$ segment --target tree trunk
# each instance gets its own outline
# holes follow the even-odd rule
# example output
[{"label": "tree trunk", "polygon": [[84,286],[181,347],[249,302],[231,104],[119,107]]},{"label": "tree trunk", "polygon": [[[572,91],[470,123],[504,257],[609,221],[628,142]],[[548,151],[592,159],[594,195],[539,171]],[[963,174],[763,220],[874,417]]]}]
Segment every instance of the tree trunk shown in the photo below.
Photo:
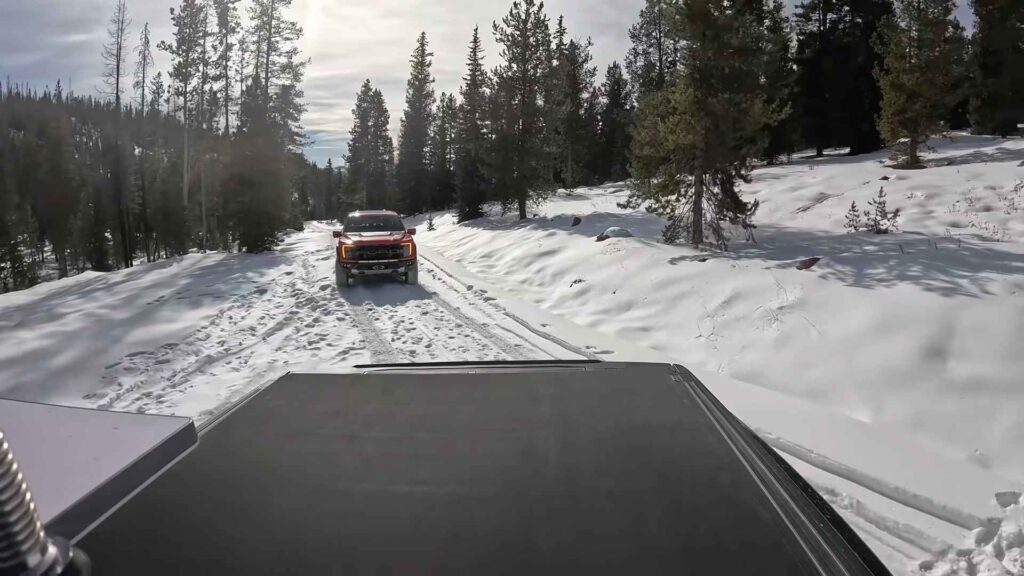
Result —
[{"label": "tree trunk", "polygon": [[699,170],[694,176],[694,183],[691,213],[691,242],[695,248],[699,248],[704,242],[703,225],[703,215],[704,211],[703,206],[704,187],[703,174]]},{"label": "tree trunk", "polygon": [[824,149],[823,145],[819,144],[817,145],[816,146],[816,152],[815,157],[820,157],[824,155]]},{"label": "tree trunk", "polygon": [[187,98],[184,115],[184,135],[183,158],[183,178],[182,187],[183,203],[187,208],[189,196],[188,191],[189,169],[189,140],[187,110]]},{"label": "tree trunk", "polygon": [[908,144],[907,167],[916,167],[920,165],[920,160],[918,150],[919,144],[919,140],[915,135],[909,138]]},{"label": "tree trunk", "polygon": [[527,218],[527,213],[526,209],[527,205],[527,199],[525,194],[519,196],[517,200],[518,206],[519,219],[522,220]]},{"label": "tree trunk", "polygon": [[205,254],[208,248],[207,243],[207,230],[206,197],[206,188],[205,167],[204,163],[200,163],[201,202],[202,235],[202,252]]}]

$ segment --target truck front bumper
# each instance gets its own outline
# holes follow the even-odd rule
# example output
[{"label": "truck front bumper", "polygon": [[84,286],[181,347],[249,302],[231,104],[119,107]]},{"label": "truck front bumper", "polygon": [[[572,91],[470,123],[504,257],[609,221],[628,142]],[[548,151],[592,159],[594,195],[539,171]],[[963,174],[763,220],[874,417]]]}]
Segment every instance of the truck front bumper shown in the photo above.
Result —
[{"label": "truck front bumper", "polygon": [[417,263],[415,259],[408,260],[365,261],[353,262],[340,262],[340,265],[347,270],[354,276],[373,275],[397,275],[404,274],[408,269],[416,267]]}]

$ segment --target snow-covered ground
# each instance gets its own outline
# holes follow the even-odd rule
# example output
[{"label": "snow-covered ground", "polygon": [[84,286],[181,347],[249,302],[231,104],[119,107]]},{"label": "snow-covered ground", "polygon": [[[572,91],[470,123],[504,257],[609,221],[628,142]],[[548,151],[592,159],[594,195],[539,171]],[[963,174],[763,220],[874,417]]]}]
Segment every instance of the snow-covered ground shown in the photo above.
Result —
[{"label": "snow-covered ground", "polygon": [[[377,280],[340,292],[334,287],[330,223],[309,223],[305,231],[289,234],[275,253],[194,255],[108,274],[89,273],[0,296],[0,396],[120,410],[182,414],[205,420],[234,399],[288,371],[337,371],[362,363],[449,360],[576,358],[680,362],[693,369],[721,400],[807,476],[896,573],[1023,573],[1019,492],[1024,471],[1024,242],[1024,142],[961,136],[939,145],[928,170],[896,171],[885,167],[884,156],[830,157],[759,169],[747,191],[761,200],[756,244],[734,241],[731,253],[703,252],[659,243],[660,219],[615,206],[627,194],[622,184],[563,193],[534,210],[539,216],[523,222],[499,215],[457,226],[450,215],[439,215],[435,232],[420,224],[421,287]],[[903,209],[902,233],[889,236],[847,235],[841,225],[851,200],[863,208],[881,185],[888,191],[889,207]],[[630,229],[636,237],[595,242],[594,237],[611,225]],[[794,261],[811,256],[823,257],[810,271],[796,271]]]}]

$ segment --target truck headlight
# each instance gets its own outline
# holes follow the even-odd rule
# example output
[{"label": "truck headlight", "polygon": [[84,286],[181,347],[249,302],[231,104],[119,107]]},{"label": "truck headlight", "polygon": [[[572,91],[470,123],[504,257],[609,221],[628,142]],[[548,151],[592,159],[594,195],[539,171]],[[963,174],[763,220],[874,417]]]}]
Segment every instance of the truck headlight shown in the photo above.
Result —
[{"label": "truck headlight", "polygon": [[410,258],[415,256],[415,244],[411,242],[406,242],[401,244],[403,250],[402,257],[405,258]]}]

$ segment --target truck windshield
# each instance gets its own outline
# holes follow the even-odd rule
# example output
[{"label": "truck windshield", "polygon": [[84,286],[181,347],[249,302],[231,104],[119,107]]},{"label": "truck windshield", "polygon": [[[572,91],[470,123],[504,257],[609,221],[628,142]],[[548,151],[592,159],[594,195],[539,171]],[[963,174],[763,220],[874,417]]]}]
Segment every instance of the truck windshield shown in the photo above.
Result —
[{"label": "truck windshield", "polygon": [[344,231],[348,233],[375,232],[400,232],[405,230],[401,219],[394,215],[360,215],[347,217],[344,223]]}]

